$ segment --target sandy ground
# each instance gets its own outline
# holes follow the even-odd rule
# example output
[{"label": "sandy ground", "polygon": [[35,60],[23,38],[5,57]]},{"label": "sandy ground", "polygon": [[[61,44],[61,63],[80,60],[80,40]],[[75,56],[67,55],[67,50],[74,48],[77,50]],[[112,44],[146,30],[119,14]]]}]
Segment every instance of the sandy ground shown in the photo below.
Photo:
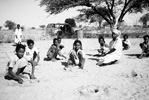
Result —
[{"label": "sandy ground", "polygon": [[[99,46],[97,39],[81,39],[83,44],[83,48],[86,54],[86,61],[84,69],[82,70],[75,67],[70,70],[63,70],[66,60],[61,60],[54,62],[47,61],[43,61],[43,57],[44,58],[48,49],[52,45],[52,40],[46,41],[38,41],[34,44],[40,51],[41,60],[39,64],[36,68],[35,76],[39,79],[35,80],[25,79],[23,84],[18,84],[17,82],[10,80],[12,81],[5,80],[3,76],[4,76],[7,62],[9,57],[13,54],[15,47],[12,46],[12,43],[8,44],[0,44],[0,100],[149,100],[149,58],[140,59],[136,58],[135,54],[140,54],[141,51],[138,45],[142,42],[142,39],[131,39],[132,47],[128,50],[123,52],[122,58],[118,64],[110,65],[102,67],[96,65],[96,59],[92,59],[92,54],[97,54],[97,50]],[[74,40],[70,39],[63,39],[62,44],[66,45],[62,52],[68,57],[68,52],[72,49],[72,45]],[[30,72],[31,67],[29,66],[24,70]],[[110,39],[106,39],[107,44]]]}]

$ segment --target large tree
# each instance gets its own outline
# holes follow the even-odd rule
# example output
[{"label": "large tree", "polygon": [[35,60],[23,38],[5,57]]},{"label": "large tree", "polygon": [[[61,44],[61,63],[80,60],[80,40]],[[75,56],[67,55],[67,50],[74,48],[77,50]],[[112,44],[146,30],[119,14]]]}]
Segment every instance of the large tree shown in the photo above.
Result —
[{"label": "large tree", "polygon": [[103,20],[103,19],[100,15],[95,12],[93,11],[95,10],[89,9],[84,8],[82,9],[77,10],[80,11],[80,14],[74,18],[79,22],[87,22],[91,23],[98,22],[99,26],[99,28],[101,28],[101,24]]},{"label": "large tree", "polygon": [[149,20],[149,13],[144,14],[142,17],[140,17],[139,21],[143,23],[143,27],[147,27],[147,23]]},{"label": "large tree", "polygon": [[50,13],[51,14],[56,14],[61,13],[61,12],[70,8],[76,7],[79,6],[83,6],[91,8],[94,12],[100,15],[105,20],[109,23],[111,27],[116,26],[116,27],[120,26],[118,25],[123,19],[126,14],[127,13],[142,12],[144,8],[145,9],[149,10],[149,0],[41,0],[40,5],[41,6],[46,6],[46,12]]}]

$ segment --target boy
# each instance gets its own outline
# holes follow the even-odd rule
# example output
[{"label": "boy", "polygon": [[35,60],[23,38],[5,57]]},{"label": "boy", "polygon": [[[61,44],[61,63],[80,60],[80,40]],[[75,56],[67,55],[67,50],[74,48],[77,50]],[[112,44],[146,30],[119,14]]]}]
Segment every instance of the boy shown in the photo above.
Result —
[{"label": "boy", "polygon": [[139,57],[140,59],[144,57],[149,57],[149,35],[146,35],[143,37],[144,41],[143,43],[140,43],[140,48],[141,46],[142,51],[141,55]]},{"label": "boy", "polygon": [[21,74],[22,74],[24,70],[28,63],[26,59],[22,56],[24,56],[25,48],[25,46],[21,44],[17,44],[16,47],[15,52],[17,53],[15,55],[11,57],[7,65],[7,72],[4,78],[9,80],[13,80],[18,81],[18,83],[22,84],[23,82]]},{"label": "boy", "polygon": [[131,45],[129,39],[128,40],[128,35],[124,35],[123,38],[123,42],[122,40],[123,46],[123,50],[128,50],[129,49]]},{"label": "boy", "polygon": [[64,57],[66,60],[66,58],[60,51],[62,48],[60,50],[58,38],[54,38],[53,41],[53,43],[49,49],[47,53],[47,58],[44,60],[49,60],[56,61],[58,59],[57,56],[58,55]]},{"label": "boy", "polygon": [[34,41],[30,39],[28,40],[27,41],[27,46],[28,46],[26,50],[24,57],[25,55],[25,57],[31,65],[32,67],[31,79],[36,79],[35,74],[34,76],[35,66],[37,66],[38,65],[40,58],[39,52],[37,48],[35,47],[34,46]]}]

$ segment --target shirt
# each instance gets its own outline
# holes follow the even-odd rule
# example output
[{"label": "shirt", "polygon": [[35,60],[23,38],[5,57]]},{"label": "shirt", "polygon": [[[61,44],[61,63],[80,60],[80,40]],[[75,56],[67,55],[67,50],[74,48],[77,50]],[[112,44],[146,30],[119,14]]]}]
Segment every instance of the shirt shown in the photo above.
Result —
[{"label": "shirt", "polygon": [[39,54],[39,50],[35,47],[34,47],[31,49],[27,48],[25,52],[24,56],[28,61],[33,59],[33,55],[35,51],[38,55]]},{"label": "shirt", "polygon": [[115,51],[111,53],[115,58],[116,59],[118,60],[118,58],[119,60],[122,54],[122,42],[121,38],[117,37],[118,38],[114,41],[112,40],[109,45],[110,46],[110,50],[114,48],[115,50]]}]

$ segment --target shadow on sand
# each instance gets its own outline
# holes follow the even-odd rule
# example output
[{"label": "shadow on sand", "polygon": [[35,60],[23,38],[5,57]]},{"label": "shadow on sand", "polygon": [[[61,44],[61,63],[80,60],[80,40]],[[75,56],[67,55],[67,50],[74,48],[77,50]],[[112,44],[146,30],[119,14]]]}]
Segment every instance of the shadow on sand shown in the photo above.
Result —
[{"label": "shadow on sand", "polygon": [[139,54],[124,54],[127,56],[133,57],[137,57],[137,58],[141,55]]}]

